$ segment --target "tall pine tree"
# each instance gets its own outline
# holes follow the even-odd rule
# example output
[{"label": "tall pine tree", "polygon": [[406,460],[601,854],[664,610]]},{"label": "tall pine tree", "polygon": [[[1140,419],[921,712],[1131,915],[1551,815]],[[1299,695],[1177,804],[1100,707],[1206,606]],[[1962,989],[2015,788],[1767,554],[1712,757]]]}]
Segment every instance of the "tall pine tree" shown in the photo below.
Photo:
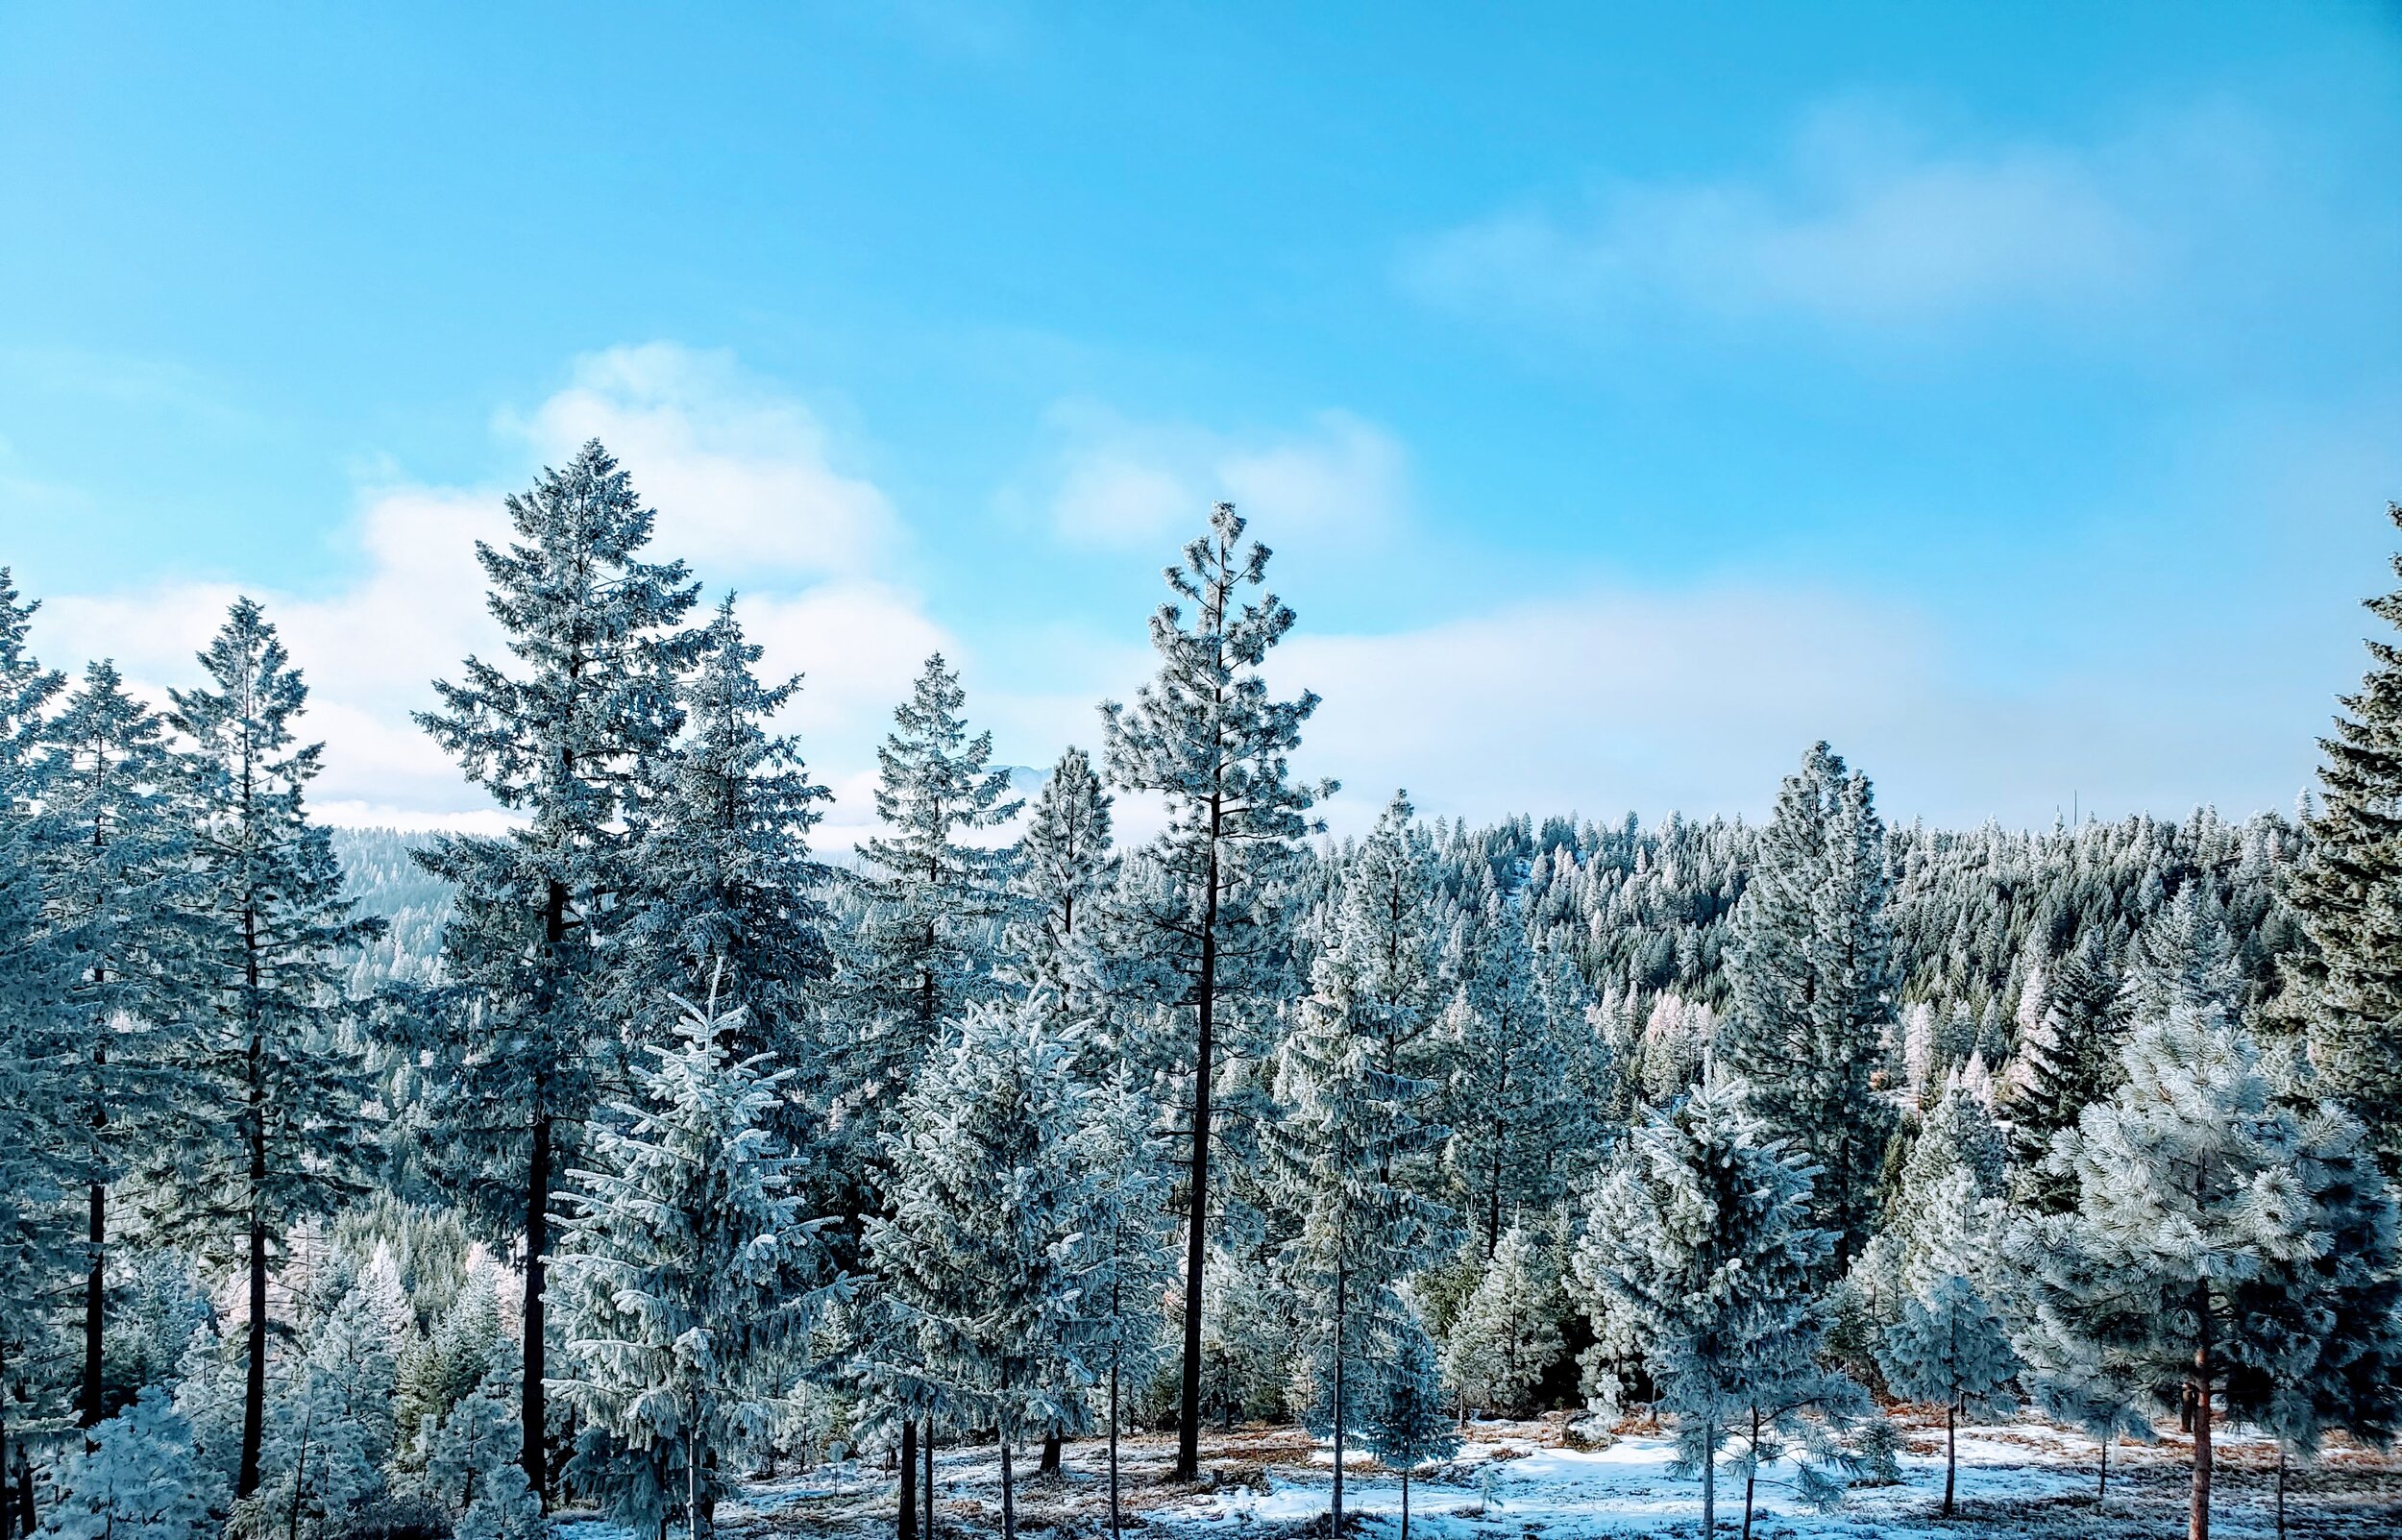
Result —
[{"label": "tall pine tree", "polygon": [[295,1224],[328,1215],[363,1188],[363,1063],[342,1028],[341,953],[374,937],[380,924],[354,917],[328,833],[308,820],[304,794],[320,768],[322,745],[299,743],[295,729],[308,692],[258,604],[243,598],[199,659],[209,683],[201,689],[173,692],[172,723],[184,738],[183,805],[196,874],[191,980],[207,990],[208,1011],[195,1068],[208,1106],[154,1173],[163,1196],[161,1232],[239,1266],[246,1281],[245,1387],[236,1500],[258,1489],[266,1416],[269,1280]]},{"label": "tall pine tree", "polygon": [[523,1462],[530,1486],[547,1495],[545,1312],[551,1209],[557,1173],[580,1147],[588,1122],[619,1079],[625,1055],[622,1029],[604,1016],[608,931],[625,924],[628,897],[642,891],[625,818],[642,765],[666,753],[681,719],[674,678],[699,643],[678,626],[699,594],[680,562],[644,562],[655,516],[597,440],[505,503],[515,539],[504,550],[478,543],[491,612],[505,629],[519,672],[470,656],[460,683],[437,682],[442,707],[416,720],[474,782],[527,821],[502,838],[442,837],[421,859],[430,871],[456,884],[453,914],[442,939],[449,984],[437,1011],[404,1020],[401,1046],[429,1053],[435,1063],[415,1080],[428,1157],[493,1234],[515,1235],[524,1245]]},{"label": "tall pine tree", "polygon": [[1292,782],[1287,761],[1319,698],[1313,693],[1276,701],[1259,670],[1294,623],[1294,612],[1263,588],[1268,550],[1243,541],[1245,525],[1229,503],[1220,503],[1208,528],[1164,574],[1176,599],[1160,606],[1149,626],[1160,668],[1130,706],[1105,702],[1105,760],[1115,784],[1164,799],[1168,825],[1144,852],[1146,869],[1130,885],[1129,924],[1153,961],[1160,1002],[1176,1025],[1178,1069],[1189,1087],[1183,1359],[1179,1392],[1177,1475],[1189,1479],[1198,1470],[1204,1285],[1211,1199],[1212,1112],[1223,1032],[1238,1025],[1227,1008],[1254,994],[1280,971],[1283,929],[1279,884],[1302,839],[1313,829],[1308,810],[1331,786],[1309,788]]}]

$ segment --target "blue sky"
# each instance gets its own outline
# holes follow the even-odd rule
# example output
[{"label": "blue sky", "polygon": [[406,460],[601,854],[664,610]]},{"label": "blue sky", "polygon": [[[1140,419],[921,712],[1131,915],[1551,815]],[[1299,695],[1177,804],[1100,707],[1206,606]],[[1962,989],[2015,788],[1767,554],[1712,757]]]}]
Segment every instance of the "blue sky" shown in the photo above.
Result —
[{"label": "blue sky", "polygon": [[478,805],[405,724],[429,677],[488,648],[465,549],[537,465],[599,431],[662,509],[662,542],[744,599],[773,663],[811,676],[795,721],[855,823],[882,718],[926,649],[951,651],[1008,760],[1037,764],[1095,734],[1091,703],[1138,680],[1158,567],[1219,495],[1245,506],[1303,623],[1278,672],[1327,696],[1304,768],[1344,778],[1343,823],[1406,783],[1430,813],[1762,811],[1806,742],[1824,735],[1876,778],[1889,813],[1949,820],[2291,805],[2335,694],[2359,674],[2360,596],[2384,585],[2402,455],[2402,11],[2296,3],[2252,6],[871,7],[137,8],[0,8],[0,556],[48,606],[39,637],[54,662],[107,651],[151,686],[179,682],[227,597],[248,590],[285,619],[332,749],[323,798],[342,818],[439,819]]}]

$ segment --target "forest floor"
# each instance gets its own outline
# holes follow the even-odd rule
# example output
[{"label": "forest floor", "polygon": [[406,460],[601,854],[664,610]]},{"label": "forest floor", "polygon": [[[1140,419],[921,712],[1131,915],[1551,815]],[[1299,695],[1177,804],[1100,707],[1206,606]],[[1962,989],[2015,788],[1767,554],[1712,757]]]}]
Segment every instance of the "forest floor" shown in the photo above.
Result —
[{"label": "forest floor", "polygon": [[[2095,1503],[2096,1445],[2033,1418],[1960,1430],[1957,1518],[1939,1517],[1944,1470],[1942,1423],[1908,1418],[1900,1485],[1855,1489],[1842,1511],[1819,1515],[1798,1505],[1763,1473],[1752,1531],[1757,1540],[2134,1540],[2185,1534],[2190,1446],[2173,1433],[2152,1448],[2121,1445],[2112,1453],[2107,1507]],[[1432,1540],[1529,1540],[1533,1537],[1699,1536],[1699,1481],[1668,1474],[1674,1440],[1654,1433],[1626,1432],[1603,1448],[1574,1447],[1562,1420],[1476,1423],[1458,1458],[1410,1481],[1411,1536]],[[1331,1454],[1291,1429],[1257,1427],[1205,1437],[1201,1481],[1170,1483],[1173,1437],[1131,1436],[1120,1445],[1126,1531],[1144,1540],[1298,1540],[1326,1536]],[[719,1517],[728,1538],[891,1536],[895,1478],[870,1464],[843,1463],[757,1483]],[[2402,1454],[2381,1454],[2338,1443],[2314,1467],[2289,1474],[2287,1532],[2294,1538],[2402,1536]],[[1105,1443],[1070,1442],[1064,1476],[1035,1478],[1033,1450],[1017,1464],[1017,1528],[1046,1540],[1097,1540],[1109,1532]],[[2276,1535],[2274,1447],[2251,1436],[2220,1433],[2212,1531],[2230,1540]],[[989,1445],[943,1450],[938,1456],[937,1527],[946,1535],[989,1537],[1000,1528],[997,1452]],[[1402,1497],[1399,1479],[1364,1460],[1346,1465],[1346,1530],[1371,1540],[1396,1540]],[[1742,1487],[1722,1476],[1719,1515],[1722,1537],[1740,1532]],[[558,1540],[621,1540],[609,1527],[565,1517]]]}]

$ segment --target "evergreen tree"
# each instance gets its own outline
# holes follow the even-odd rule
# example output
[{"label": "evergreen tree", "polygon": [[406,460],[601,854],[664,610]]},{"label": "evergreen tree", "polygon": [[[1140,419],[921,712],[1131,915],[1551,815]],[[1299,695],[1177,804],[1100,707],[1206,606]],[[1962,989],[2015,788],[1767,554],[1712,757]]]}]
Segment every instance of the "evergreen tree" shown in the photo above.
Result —
[{"label": "evergreen tree", "polygon": [[54,1504],[38,1532],[47,1540],[207,1540],[220,1532],[227,1495],[215,1471],[196,1458],[189,1425],[177,1414],[165,1391],[156,1386],[144,1390],[127,1408],[91,1430],[89,1450],[68,1453],[54,1479]]},{"label": "evergreen tree", "polygon": [[1564,1349],[1557,1323],[1559,1280],[1532,1234],[1513,1225],[1488,1262],[1483,1278],[1451,1326],[1443,1357],[1443,1376],[1457,1388],[1461,1405],[1481,1406],[1515,1414],[1528,1408],[1532,1395]]},{"label": "evergreen tree", "polygon": [[680,562],[644,562],[655,517],[597,440],[505,503],[515,538],[504,550],[477,545],[490,587],[487,601],[523,673],[468,657],[462,683],[436,682],[443,708],[415,719],[474,782],[527,821],[502,838],[440,836],[420,859],[457,889],[443,942],[447,986],[431,1011],[396,1015],[398,1049],[432,1062],[410,1080],[427,1162],[468,1201],[491,1234],[516,1235],[524,1244],[522,1422],[528,1486],[546,1494],[546,1284],[553,1183],[617,1080],[625,1059],[623,1037],[600,1011],[605,995],[606,929],[622,922],[628,898],[642,891],[625,817],[643,764],[665,753],[679,724],[674,675],[699,644],[678,626],[699,593]]},{"label": "evergreen tree", "polygon": [[387,1495],[385,1469],[397,1450],[398,1427],[392,1411],[400,1345],[409,1327],[409,1312],[387,1259],[365,1269],[322,1317],[304,1323],[308,1348],[290,1368],[262,1460],[265,1477],[259,1489],[236,1510],[236,1528],[262,1535],[281,1529],[288,1540],[335,1540],[363,1527]]},{"label": "evergreen tree", "polygon": [[1822,1426],[1803,1420],[1809,1411],[1837,1419],[1866,1408],[1857,1388],[1817,1363],[1823,1331],[1811,1286],[1835,1242],[1832,1233],[1809,1225],[1812,1169],[1803,1157],[1769,1136],[1748,1108],[1743,1085],[1722,1076],[1650,1116],[1593,1196],[1573,1273],[1589,1295],[1608,1294],[1643,1324],[1647,1369],[1662,1392],[1660,1405],[1678,1415],[1679,1466],[1703,1477],[1703,1534],[1714,1533],[1718,1452],[1731,1440],[1743,1447],[1747,1528],[1759,1466],[1779,1456],[1787,1440],[1801,1446],[1804,1496],[1822,1502],[1833,1496]]},{"label": "evergreen tree", "polygon": [[1367,1409],[1362,1428],[1363,1441],[1380,1461],[1401,1477],[1401,1540],[1407,1540],[1409,1527],[1409,1480],[1412,1473],[1428,1462],[1451,1459],[1461,1444],[1458,1430],[1442,1406],[1442,1380],[1434,1345],[1423,1327],[1411,1316],[1395,1325],[1396,1344],[1389,1352],[1385,1373]]},{"label": "evergreen tree", "polygon": [[864,1076],[869,1095],[896,1097],[946,1019],[971,1001],[992,995],[992,928],[1005,910],[1004,889],[1014,853],[962,843],[961,836],[996,828],[1018,815],[1022,801],[1008,797],[1009,772],[991,768],[992,734],[969,735],[962,712],[966,697],[957,675],[937,653],[929,658],[909,700],[895,709],[895,728],[878,749],[877,813],[888,832],[863,843],[859,851],[877,870],[868,889],[874,906],[866,941],[864,1002],[878,1039],[891,1039]]},{"label": "evergreen tree", "polygon": [[167,1140],[189,1097],[196,1004],[189,983],[193,939],[189,839],[176,810],[177,773],[159,719],[128,694],[112,663],[90,665],[82,683],[45,723],[44,804],[37,830],[45,898],[45,944],[66,953],[71,971],[61,1031],[49,1049],[65,1067],[57,1112],[66,1142],[60,1162],[86,1194],[83,1378],[77,1411],[84,1428],[95,1427],[108,1412],[103,1381],[111,1185]]},{"label": "evergreen tree", "polygon": [[1955,1512],[1956,1435],[1959,1417],[1967,1413],[2008,1414],[2017,1405],[2006,1389],[2020,1367],[1999,1318],[1966,1276],[1949,1271],[1926,1287],[1907,1295],[1882,1344],[1881,1364],[1888,1382],[1904,1398],[1944,1405],[1947,1424],[1947,1472],[1942,1511],[1947,1519]]},{"label": "evergreen tree", "polygon": [[758,1445],[770,1432],[788,1385],[805,1365],[808,1334],[831,1283],[824,1249],[792,1195],[791,1159],[764,1124],[789,1071],[768,1067],[763,1055],[735,1060],[726,1044],[740,1034],[739,1009],[720,1013],[684,1004],[674,1046],[651,1048],[656,1064],[634,1071],[639,1100],[622,1109],[624,1132],[605,1125],[568,1202],[557,1266],[570,1375],[558,1383],[589,1423],[570,1472],[621,1522],[660,1536],[678,1506],[695,1539],[711,1529],[725,1458]]},{"label": "evergreen tree", "polygon": [[[2012,1256],[2040,1331],[2102,1383],[2130,1382],[2186,1420],[2194,1437],[2189,1534],[2208,1540],[2215,1398],[2223,1385],[2233,1407],[2274,1393],[2239,1386],[2312,1385],[2325,1393],[2326,1426],[2356,1427],[2367,1437],[2390,1437],[2395,1412],[2385,1359],[2393,1326],[2388,1221],[2361,1226],[2350,1215],[2391,1210],[2373,1164],[2351,1156],[2360,1127],[2331,1106],[2306,1112],[2278,1103],[2255,1042],[2214,1004],[2175,1000],[2163,1017],[2136,1021],[2125,1053],[2126,1084],[2058,1138],[2050,1160],[2077,1185],[2079,1213],[2040,1216],[2012,1234]],[[2371,1372],[2317,1363],[2327,1342],[2340,1342]]]},{"label": "evergreen tree", "polygon": [[27,646],[36,602],[20,602],[6,568],[0,568],[0,1534],[10,1533],[13,1505],[7,1485],[27,1410],[42,1407],[44,1384],[28,1360],[49,1332],[55,1299],[85,1258],[67,1227],[66,1202],[82,1171],[70,1156],[81,1136],[57,1120],[71,1086],[55,1051],[75,1021],[67,1010],[76,964],[45,925],[39,818],[48,765],[40,751],[45,709],[64,687],[63,675],[41,667]]},{"label": "evergreen tree", "polygon": [[1348,995],[1354,975],[1322,959],[1315,992],[1302,1007],[1300,1023],[1280,1049],[1274,1088],[1282,1116],[1261,1132],[1277,1204],[1298,1221],[1286,1266],[1302,1298],[1312,1404],[1302,1408],[1305,1421],[1334,1440],[1333,1533],[1342,1532],[1345,1443],[1385,1371],[1377,1355],[1408,1308],[1393,1290],[1403,1275],[1440,1257],[1454,1233],[1455,1215],[1396,1181],[1393,1174],[1413,1157],[1439,1144],[1445,1131],[1416,1119],[1409,1110],[1424,1088],[1381,1068],[1383,1041],[1360,1027]]},{"label": "evergreen tree", "polygon": [[1162,1301],[1173,1283],[1171,1189],[1152,1141],[1153,1110],[1130,1064],[1121,1061],[1113,1084],[1092,1098],[1078,1141],[1077,1161],[1093,1177],[1093,1227],[1087,1238],[1091,1268],[1084,1283],[1087,1336],[1081,1349],[1087,1369],[1103,1382],[1109,1445],[1112,1538],[1116,1540],[1120,1524],[1118,1444],[1125,1386],[1143,1386],[1162,1361]]},{"label": "evergreen tree", "polygon": [[2052,974],[2035,1028],[2022,1037],[2004,1104],[2011,1122],[2020,1199],[2048,1211],[2066,1211],[2074,1194],[2044,1174],[2050,1139],[2074,1123],[2082,1109],[2116,1089],[2124,1021],[2115,1009],[2120,982],[2100,936],[2091,936]]},{"label": "evergreen tree", "polygon": [[1874,1183],[1890,1123],[1887,1104],[1873,1091],[1893,998],[1884,834],[1866,776],[1851,771],[1822,742],[1809,751],[1799,773],[1786,779],[1730,926],[1728,964],[1734,1007],[1720,1038],[1724,1062],[1751,1082],[1757,1113],[1817,1165],[1818,1213],[1838,1239],[1831,1260],[1845,1262],[1865,1244],[1872,1230]]},{"label": "evergreen tree", "polygon": [[149,1173],[160,1191],[161,1234],[185,1241],[214,1259],[238,1262],[246,1281],[246,1369],[241,1453],[233,1495],[245,1500],[258,1488],[266,1415],[269,1280],[295,1224],[325,1216],[363,1190],[363,1064],[341,1031],[340,953],[372,938],[379,926],[353,917],[327,833],[308,820],[304,794],[319,770],[323,746],[297,742],[294,720],[306,709],[306,688],[258,604],[238,599],[200,662],[210,683],[198,690],[172,693],[172,724],[184,738],[181,805],[196,877],[188,910],[195,925],[187,978],[207,991],[208,1015],[191,1070],[207,1105]]},{"label": "evergreen tree", "polygon": [[1071,1161],[1086,1095],[1068,1072],[1072,1045],[1048,1029],[1056,1022],[1040,996],[1013,1008],[985,1003],[969,1008],[952,1041],[930,1059],[903,1103],[887,1153],[890,1215],[870,1220],[868,1248],[886,1322],[874,1350],[893,1356],[877,1369],[902,1402],[940,1403],[972,1425],[994,1429],[1000,1438],[1003,1536],[1015,1536],[1014,1446],[1030,1433],[1081,1425],[1095,1302],[1087,1296],[1095,1266],[1087,1240],[1102,1224],[1091,1175]]},{"label": "evergreen tree", "polygon": [[1148,871],[1131,890],[1128,921],[1155,965],[1161,1004],[1190,1030],[1175,1058],[1190,1085],[1183,1358],[1179,1396],[1177,1475],[1189,1479],[1198,1470],[1204,1286],[1211,1196],[1212,1104],[1228,1008],[1277,975],[1283,928],[1278,888],[1302,838],[1313,830],[1308,808],[1333,787],[1304,788],[1290,781],[1287,759],[1319,698],[1309,692],[1287,702],[1272,699],[1259,669],[1296,619],[1288,607],[1262,588],[1269,553],[1262,545],[1241,545],[1245,526],[1231,504],[1220,503],[1204,534],[1164,575],[1177,599],[1160,606],[1149,628],[1161,667],[1131,706],[1105,702],[1105,760],[1114,784],[1164,798],[1169,823],[1146,852]]},{"label": "evergreen tree", "polygon": [[1436,919],[1433,852],[1405,792],[1396,792],[1371,831],[1343,867],[1339,898],[1321,947],[1332,965],[1345,972],[1343,990],[1362,1029],[1379,1039],[1382,1067],[1389,1073],[1427,1077],[1434,1068],[1425,1050],[1440,1023],[1442,940]]},{"label": "evergreen tree", "polygon": [[[738,1034],[726,1046],[737,1059],[766,1053],[795,1071],[819,1061],[811,1025],[832,966],[821,892],[831,873],[811,856],[809,837],[832,794],[809,776],[795,738],[769,732],[767,721],[789,705],[800,688],[799,676],[768,685],[753,673],[762,649],[746,638],[729,595],[701,634],[699,657],[677,684],[683,736],[651,769],[641,807],[634,866],[643,886],[626,926],[612,984],[624,998],[608,1011],[613,1019],[655,1019],[663,1000],[710,994],[742,1006]],[[789,1097],[770,1120],[790,1143],[811,1137]]]},{"label": "evergreen tree", "polygon": [[1099,1009],[1105,983],[1101,976],[1100,916],[1115,868],[1111,852],[1112,801],[1085,752],[1072,746],[1065,751],[1036,799],[1019,845],[1009,890],[1017,904],[1005,936],[1005,969],[1023,991],[1048,991],[1071,1019],[1085,1020]]},{"label": "evergreen tree", "polygon": [[[2390,1169],[2402,1169],[2402,648],[2374,637],[2365,643],[2372,663],[2357,692],[2341,697],[2334,736],[2321,739],[2319,812],[2307,821],[2308,856],[2293,876],[2288,897],[2313,947],[2292,956],[2315,1057],[2331,1087],[2369,1127],[2372,1142]],[[2365,600],[2368,610],[2390,625],[2402,625],[2402,591]],[[2402,526],[2402,504],[2390,504],[2388,515]],[[2402,576],[2402,555],[2393,568]]]}]

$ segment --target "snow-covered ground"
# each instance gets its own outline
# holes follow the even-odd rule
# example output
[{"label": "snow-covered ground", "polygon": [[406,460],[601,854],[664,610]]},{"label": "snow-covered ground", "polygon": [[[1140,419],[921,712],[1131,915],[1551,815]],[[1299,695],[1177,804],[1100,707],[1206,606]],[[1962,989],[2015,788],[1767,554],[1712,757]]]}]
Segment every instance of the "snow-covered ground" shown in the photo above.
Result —
[{"label": "snow-covered ground", "polygon": [[[1802,1507],[1764,1471],[1752,1532],[1761,1540],[1915,1540],[1919,1537],[2023,1536],[2076,1540],[2183,1534],[2188,1450],[2180,1440],[2113,1452],[2108,1507],[2095,1505],[2096,1447],[2082,1436],[2029,1420],[1961,1430],[1958,1520],[1941,1520],[1942,1428],[1913,1425],[1900,1486],[1856,1489],[1843,1511],[1822,1515]],[[1670,1474],[1671,1439],[1636,1432],[1597,1450],[1563,1447],[1557,1423],[1478,1424],[1457,1460],[1410,1483],[1411,1534],[1430,1540],[1522,1540],[1526,1537],[1699,1536],[1699,1481]],[[1323,1529],[1332,1474],[1328,1452],[1287,1430],[1259,1428],[1207,1439],[1202,1482],[1187,1486],[1164,1481],[1173,1444],[1151,1435],[1127,1441],[1122,1454],[1129,1530],[1161,1540],[1279,1540]],[[870,1463],[843,1463],[757,1483],[720,1516],[724,1528],[757,1534],[882,1535],[893,1527],[894,1477]],[[2288,1504],[2293,1536],[2402,1536],[2402,1459],[2336,1449],[2317,1469],[2295,1475]],[[1065,1478],[1033,1479],[1034,1451],[1017,1461],[1019,1528],[1056,1537],[1107,1534],[1105,1447],[1096,1441],[1069,1445]],[[2274,1450],[2241,1434],[2221,1438],[2214,1532],[2233,1539],[2273,1535]],[[998,1530],[998,1460],[987,1446],[944,1451],[939,1460],[938,1526],[947,1534],[985,1536]],[[1346,1501],[1362,1535],[1394,1540],[1402,1503],[1399,1479],[1360,1460],[1346,1471]],[[1721,1476],[1720,1525],[1730,1535],[1741,1522],[1741,1482]],[[602,1525],[563,1523],[560,1540],[624,1540]]]}]

